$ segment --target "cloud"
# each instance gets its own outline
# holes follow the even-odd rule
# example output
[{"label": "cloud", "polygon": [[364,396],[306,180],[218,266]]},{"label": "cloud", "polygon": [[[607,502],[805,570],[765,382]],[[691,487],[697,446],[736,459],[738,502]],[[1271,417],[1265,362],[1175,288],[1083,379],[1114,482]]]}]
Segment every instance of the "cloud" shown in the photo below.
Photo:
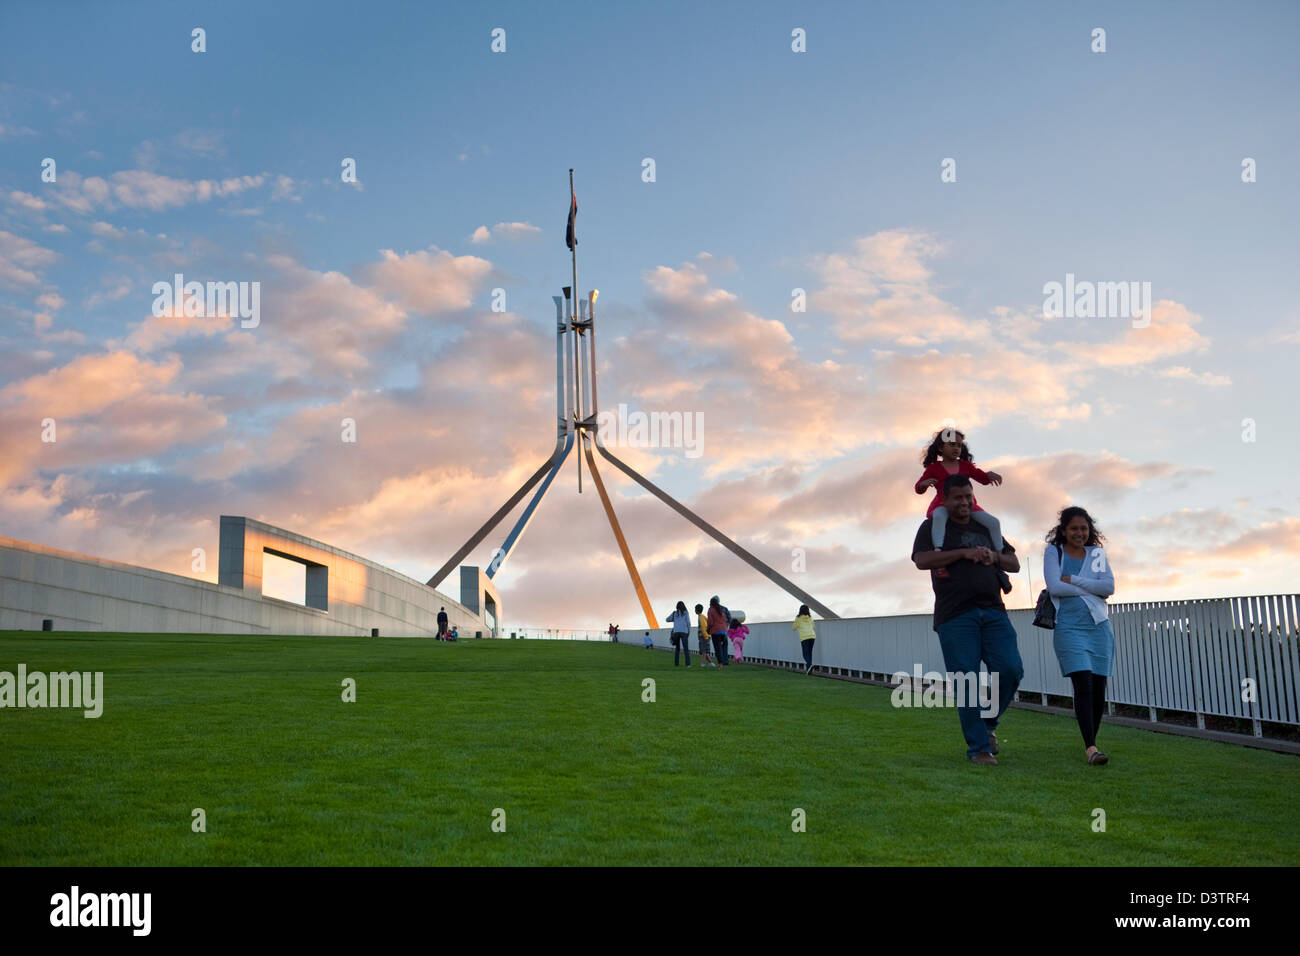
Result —
[{"label": "cloud", "polygon": [[431,246],[430,249],[399,255],[390,249],[381,250],[382,261],[365,269],[364,274],[377,291],[400,302],[404,307],[425,315],[435,315],[470,308],[475,293],[491,271],[491,264],[486,260],[472,256],[454,256],[448,252]]},{"label": "cloud", "polygon": [[48,204],[42,199],[36,196],[18,190],[14,190],[9,193],[8,197],[9,203],[34,212],[41,212],[48,208]]},{"label": "cloud", "polygon": [[872,342],[905,346],[924,346],[949,341],[972,341],[986,339],[990,330],[988,321],[967,319],[928,288],[933,274],[925,263],[941,253],[943,246],[928,234],[903,230],[891,230],[855,239],[850,252],[830,254],[814,259],[814,268],[823,285],[809,296],[809,305],[833,315],[833,331],[843,342]]},{"label": "cloud", "polygon": [[1189,381],[1195,384],[1207,387],[1224,387],[1232,385],[1232,381],[1229,376],[1216,374],[1207,372],[1199,374],[1184,366],[1177,366],[1160,370],[1159,375],[1166,378]]},{"label": "cloud", "polygon": [[225,154],[225,135],[223,131],[212,129],[208,130],[200,129],[186,129],[174,135],[173,142],[178,149],[193,154],[206,157],[218,157]]},{"label": "cloud", "polygon": [[180,369],[180,361],[174,360],[161,364],[151,363],[125,351],[78,357],[69,364],[0,388],[0,402],[12,406],[21,405],[55,418],[73,418],[99,411],[123,399],[157,390],[173,381]]},{"label": "cloud", "polygon": [[96,209],[113,209],[121,207],[159,212],[225,197],[232,197],[274,182],[274,188],[284,194],[285,188],[280,180],[288,177],[273,178],[270,174],[245,175],[216,180],[189,180],[174,178],[143,169],[114,172],[106,179],[97,176],[83,177],[74,171],[61,171],[57,183],[52,185],[54,199],[65,207],[82,214],[89,214]]},{"label": "cloud", "polygon": [[1071,343],[1061,346],[1066,350],[1084,353],[1090,363],[1109,368],[1147,365],[1158,360],[1191,352],[1204,352],[1211,343],[1194,328],[1201,322],[1201,317],[1180,304],[1169,300],[1159,300],[1152,307],[1149,327],[1135,329],[1128,320],[1124,320],[1124,331],[1117,341],[1109,343]]},{"label": "cloud", "polygon": [[542,232],[540,228],[526,222],[499,222],[489,230],[487,226],[479,226],[470,237],[470,242],[477,244],[483,244],[489,242],[492,238],[514,241],[540,236]]},{"label": "cloud", "polygon": [[234,324],[230,315],[199,316],[185,316],[183,306],[179,306],[172,311],[160,316],[149,316],[135,327],[125,341],[124,347],[138,353],[148,353],[187,337],[198,335],[209,337],[230,331]]},{"label": "cloud", "polygon": [[102,237],[115,239],[123,237],[126,233],[109,223],[101,221],[96,221],[90,225],[90,230],[94,235]]},{"label": "cloud", "polygon": [[127,296],[133,288],[133,284],[129,278],[124,276],[103,276],[100,281],[103,290],[94,292],[85,300],[84,308],[88,310],[93,309],[106,302],[119,301]]},{"label": "cloud", "polygon": [[0,229],[0,286],[15,291],[22,291],[40,285],[42,272],[58,259],[58,254],[24,237]]}]

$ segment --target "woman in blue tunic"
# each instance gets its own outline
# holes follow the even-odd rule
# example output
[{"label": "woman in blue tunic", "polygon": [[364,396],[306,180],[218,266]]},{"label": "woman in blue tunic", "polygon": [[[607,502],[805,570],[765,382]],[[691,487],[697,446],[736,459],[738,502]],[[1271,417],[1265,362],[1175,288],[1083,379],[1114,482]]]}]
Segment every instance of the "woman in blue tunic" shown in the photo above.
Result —
[{"label": "woman in blue tunic", "polygon": [[1102,546],[1104,540],[1088,512],[1081,507],[1071,506],[1062,510],[1056,526],[1047,536],[1048,545],[1044,553],[1044,580],[1056,610],[1054,648],[1063,674],[1073,682],[1075,714],[1084,740],[1087,763],[1100,766],[1108,762],[1108,756],[1097,748],[1096,739],[1105,705],[1106,682],[1111,673],[1114,659],[1114,639],[1105,599],[1114,593],[1114,576]]}]

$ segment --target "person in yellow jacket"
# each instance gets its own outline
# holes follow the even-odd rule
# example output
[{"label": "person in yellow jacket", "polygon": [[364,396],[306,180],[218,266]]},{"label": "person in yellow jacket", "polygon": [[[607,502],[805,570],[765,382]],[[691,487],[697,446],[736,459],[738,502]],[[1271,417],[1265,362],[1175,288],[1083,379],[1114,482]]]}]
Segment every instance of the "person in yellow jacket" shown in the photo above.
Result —
[{"label": "person in yellow jacket", "polygon": [[792,624],[792,628],[800,638],[803,657],[805,661],[805,676],[811,672],[812,664],[812,654],[815,641],[815,634],[814,623],[807,605],[800,605],[799,613]]},{"label": "person in yellow jacket", "polygon": [[702,604],[695,604],[695,611],[697,615],[698,633],[698,652],[702,661],[701,667],[712,666],[716,668],[716,662],[712,660],[711,644],[707,619]]}]

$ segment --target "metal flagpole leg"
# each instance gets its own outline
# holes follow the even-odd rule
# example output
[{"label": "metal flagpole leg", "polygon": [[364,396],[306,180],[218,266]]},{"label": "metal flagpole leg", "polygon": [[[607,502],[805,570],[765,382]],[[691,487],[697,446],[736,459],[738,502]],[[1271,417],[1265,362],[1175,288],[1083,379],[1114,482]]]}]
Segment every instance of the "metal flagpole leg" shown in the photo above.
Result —
[{"label": "metal flagpole leg", "polygon": [[554,479],[574,445],[574,435],[570,434],[565,437],[562,452],[555,458],[554,463],[527,507],[501,547],[500,552],[493,560],[486,573],[489,578],[493,578],[507,559],[523,534]]},{"label": "metal flagpole leg", "polygon": [[638,597],[650,628],[656,629],[660,626],[657,621],[626,541],[613,509],[612,504],[598,470],[588,442],[584,438],[583,447],[589,466],[591,474]]},{"label": "metal flagpole leg", "polygon": [[435,587],[458,566],[461,561],[481,542],[504,517],[510,513],[530,490],[552,469],[556,456],[561,452],[562,444],[557,442],[556,451],[540,467],[510,498],[426,583],[428,587]]},{"label": "metal flagpole leg", "polygon": [[799,587],[723,534],[627,465],[611,454],[604,446],[597,443],[597,448],[604,457],[620,470],[754,568],[826,619],[836,620],[840,617]]}]

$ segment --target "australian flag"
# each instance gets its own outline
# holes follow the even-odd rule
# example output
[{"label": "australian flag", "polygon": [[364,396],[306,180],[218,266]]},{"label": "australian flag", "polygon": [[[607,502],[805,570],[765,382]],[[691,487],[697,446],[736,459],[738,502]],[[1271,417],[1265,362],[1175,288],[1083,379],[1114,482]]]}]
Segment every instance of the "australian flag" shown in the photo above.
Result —
[{"label": "australian flag", "polygon": [[578,206],[577,208],[576,195],[571,184],[571,205],[568,216],[566,235],[566,244],[569,250],[574,251],[577,242],[575,228]]}]

